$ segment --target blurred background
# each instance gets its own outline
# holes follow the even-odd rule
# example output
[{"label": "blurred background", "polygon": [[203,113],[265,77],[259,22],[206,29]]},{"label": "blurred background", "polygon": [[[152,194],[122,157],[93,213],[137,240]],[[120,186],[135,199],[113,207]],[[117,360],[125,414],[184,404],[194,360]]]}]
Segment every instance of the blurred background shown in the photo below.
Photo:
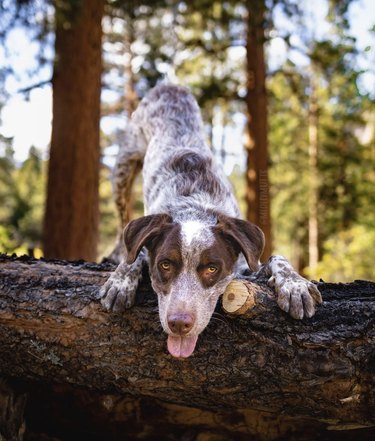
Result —
[{"label": "blurred background", "polygon": [[[113,249],[119,222],[112,197],[111,171],[130,116],[139,101],[151,87],[161,81],[176,83],[190,88],[201,106],[208,142],[233,183],[244,217],[258,224],[266,233],[268,245],[264,258],[272,254],[286,255],[300,272],[312,278],[343,282],[358,279],[374,279],[375,245],[375,63],[375,2],[371,0],[292,0],[202,1],[18,0],[0,0],[0,252],[23,254],[52,258],[100,260]],[[138,177],[132,199],[132,217],[142,216],[142,187]]]}]

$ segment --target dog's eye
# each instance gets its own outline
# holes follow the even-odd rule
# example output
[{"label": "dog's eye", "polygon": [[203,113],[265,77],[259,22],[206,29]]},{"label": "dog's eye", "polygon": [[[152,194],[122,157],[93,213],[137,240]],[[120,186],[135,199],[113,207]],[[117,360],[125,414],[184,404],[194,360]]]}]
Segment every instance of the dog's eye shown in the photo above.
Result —
[{"label": "dog's eye", "polygon": [[207,268],[207,272],[211,274],[215,273],[215,271],[216,273],[218,269],[217,267],[213,265],[209,265]]},{"label": "dog's eye", "polygon": [[166,271],[168,271],[170,268],[171,267],[170,262],[166,261],[161,261],[163,262],[159,263],[160,268]]}]

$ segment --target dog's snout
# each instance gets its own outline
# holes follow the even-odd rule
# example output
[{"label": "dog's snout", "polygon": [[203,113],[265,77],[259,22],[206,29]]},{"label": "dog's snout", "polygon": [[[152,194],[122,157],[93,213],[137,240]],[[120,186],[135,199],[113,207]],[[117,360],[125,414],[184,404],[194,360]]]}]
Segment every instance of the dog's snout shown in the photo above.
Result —
[{"label": "dog's snout", "polygon": [[176,334],[183,335],[188,334],[193,327],[194,323],[194,319],[191,314],[185,313],[176,313],[168,316],[168,325],[171,331]]}]

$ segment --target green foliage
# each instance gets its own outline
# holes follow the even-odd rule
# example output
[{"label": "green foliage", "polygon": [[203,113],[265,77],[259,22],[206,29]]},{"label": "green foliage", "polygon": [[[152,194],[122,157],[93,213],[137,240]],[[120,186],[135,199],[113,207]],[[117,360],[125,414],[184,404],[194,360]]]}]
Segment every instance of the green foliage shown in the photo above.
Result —
[{"label": "green foliage", "polygon": [[[314,83],[318,106],[318,128],[319,148],[318,163],[319,195],[318,212],[321,261],[314,276],[334,281],[343,281],[355,278],[372,278],[371,265],[374,260],[375,230],[373,211],[375,204],[375,173],[374,138],[364,140],[363,133],[375,129],[373,102],[358,91],[357,84],[362,73],[357,64],[358,55],[355,42],[349,32],[348,12],[351,1],[327,0],[329,32],[318,40],[303,27],[304,5],[296,0],[275,0],[267,3],[267,29],[271,30],[275,10],[281,11],[295,26],[266,33],[268,38],[283,36],[290,51],[297,35],[302,44],[299,48],[309,62],[304,66],[287,60],[276,73],[268,76],[268,95],[271,203],[275,252],[288,256],[297,268],[308,273],[309,176],[307,172],[309,159],[308,114]],[[138,99],[165,76],[191,88],[201,107],[211,143],[214,124],[231,127],[233,114],[244,113],[247,79],[245,68],[246,12],[249,2],[230,0],[226,2],[204,0],[187,2],[172,0],[137,1],[111,0],[107,4],[104,26],[104,92],[112,96],[103,104],[103,113],[112,117],[120,116],[121,129],[103,137],[103,147],[121,145],[123,128]],[[45,182],[45,164],[36,150],[31,150],[29,157],[23,164],[15,164],[11,140],[0,137],[0,250],[9,252],[40,246]],[[7,9],[8,2],[0,1],[1,12],[5,14],[0,33],[3,38],[14,21],[32,27],[41,40],[51,29],[50,2],[19,1]],[[112,196],[109,168],[102,166],[100,181],[100,208],[101,212],[99,253],[101,257],[109,253],[113,247],[117,231],[118,220]],[[246,210],[244,202],[245,187],[244,170],[235,167],[231,177],[243,214]],[[79,4],[79,0],[61,0],[58,4],[59,17],[69,20]],[[143,213],[141,182],[138,178],[133,199],[133,218]],[[230,153],[217,145],[216,157],[225,163]]]},{"label": "green foliage", "polygon": [[[271,162],[270,175],[272,204],[271,211],[273,222],[273,239],[275,246],[275,253],[288,256],[297,267],[304,266],[302,262],[306,260],[307,248],[307,239],[308,209],[307,205],[308,183],[308,177],[305,171],[308,160],[308,154],[307,121],[305,115],[304,104],[293,90],[296,86],[303,89],[304,79],[296,73],[291,77],[280,72],[271,79],[268,84],[270,92],[269,106],[271,117],[269,121],[269,139]],[[285,67],[290,71],[290,65]]]},{"label": "green foliage", "polygon": [[110,176],[110,170],[106,167],[101,167],[99,188],[100,206],[100,219],[99,228],[100,240],[98,253],[101,259],[102,258],[110,254],[115,244],[117,230],[119,223],[119,219],[115,208],[115,204],[113,198],[112,186]]},{"label": "green foliage", "polygon": [[9,140],[2,138],[0,142],[2,146],[2,155],[0,159],[0,225],[0,252],[35,253],[40,256],[42,232],[46,170],[46,165],[35,148],[31,148],[28,159],[19,166],[15,164]]},{"label": "green foliage", "polygon": [[13,188],[13,180],[15,167],[13,159],[13,151],[11,145],[12,141],[11,139],[0,136],[0,145],[1,149],[0,164],[0,251],[5,252],[13,251],[16,246],[16,243],[13,237],[14,235],[14,227],[8,224],[14,207]]},{"label": "green foliage", "polygon": [[[334,278],[337,270],[337,281],[341,277],[348,281],[351,258],[358,273],[371,277],[366,260],[360,258],[360,240],[354,237],[354,232],[364,232],[369,241],[373,236],[375,225],[370,219],[374,204],[374,173],[375,166],[372,143],[361,141],[365,129],[374,130],[373,112],[369,110],[372,104],[368,98],[360,94],[357,84],[361,72],[356,66],[357,53],[354,39],[348,34],[345,18],[333,15],[327,18],[331,25],[330,39],[308,41],[308,35],[303,36],[311,63],[305,71],[288,60],[280,71],[270,79],[268,85],[270,93],[269,106],[269,139],[272,165],[270,173],[272,197],[272,214],[274,229],[275,252],[289,256],[297,267],[312,276],[316,276],[306,266],[308,262],[309,180],[308,170],[309,158],[308,120],[309,102],[312,91],[311,85],[314,84],[318,108],[318,207],[319,243],[322,260],[317,270],[322,277],[327,264],[327,277]],[[333,251],[336,244],[339,251],[347,250],[334,265],[337,255]],[[332,2],[332,11],[337,11],[338,5]],[[347,4],[340,13],[344,14],[347,10]]]},{"label": "green foliage", "polygon": [[[99,226],[100,232],[100,239],[98,252],[99,260],[109,255],[113,250],[117,238],[117,234],[121,234],[122,232],[118,230],[120,221],[116,208],[114,200],[111,179],[111,171],[108,167],[102,166],[100,174],[99,194],[100,198],[100,222]],[[134,219],[143,216],[144,212],[143,199],[142,178],[140,174],[135,180],[133,188],[131,203],[131,218]]]},{"label": "green foliage", "polygon": [[241,102],[246,93],[246,74],[244,70],[245,52],[243,45],[245,36],[245,9],[240,2],[226,2],[212,1],[210,2],[192,2],[180,4],[177,17],[176,36],[179,42],[180,53],[175,60],[175,69],[176,75],[182,83],[189,85],[204,112],[204,116],[208,116],[207,121],[211,124],[210,116],[216,108],[224,110],[228,118],[236,111],[242,111]]},{"label": "green foliage", "polygon": [[374,278],[375,244],[375,228],[367,227],[363,225],[355,225],[348,230],[339,231],[331,237],[325,241],[323,258],[318,265],[315,276],[331,282],[349,282],[358,279],[370,280]]}]

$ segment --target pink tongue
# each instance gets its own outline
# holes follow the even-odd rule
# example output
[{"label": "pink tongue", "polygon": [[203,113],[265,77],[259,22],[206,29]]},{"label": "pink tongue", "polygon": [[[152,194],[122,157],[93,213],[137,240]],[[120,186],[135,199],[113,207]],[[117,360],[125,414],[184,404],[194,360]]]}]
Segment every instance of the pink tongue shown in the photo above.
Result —
[{"label": "pink tongue", "polygon": [[168,335],[168,339],[167,344],[168,350],[171,355],[178,358],[186,358],[190,356],[194,351],[198,336],[194,335],[186,337],[180,336],[174,336]]}]

